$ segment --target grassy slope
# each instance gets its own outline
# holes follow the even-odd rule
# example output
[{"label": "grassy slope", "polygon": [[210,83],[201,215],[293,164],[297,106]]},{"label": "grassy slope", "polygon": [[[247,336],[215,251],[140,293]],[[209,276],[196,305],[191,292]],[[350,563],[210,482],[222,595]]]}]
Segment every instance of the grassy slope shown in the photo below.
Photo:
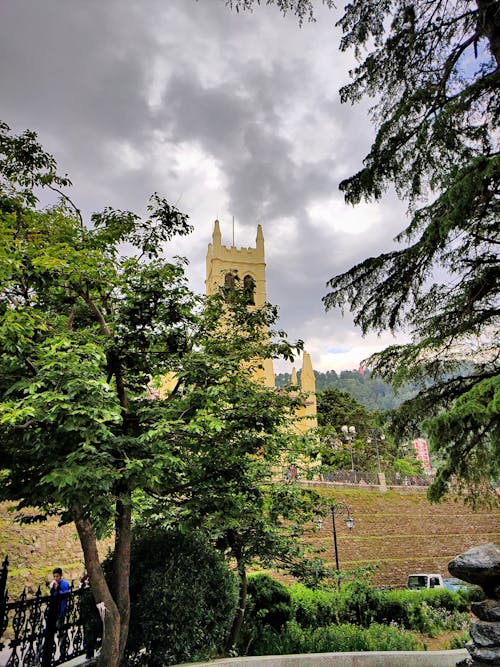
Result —
[{"label": "grassy slope", "polygon": [[[8,555],[9,563],[8,590],[10,598],[15,597],[25,586],[31,592],[35,592],[39,584],[42,588],[45,593],[45,582],[51,578],[52,569],[57,566],[62,567],[66,579],[79,581],[84,571],[83,556],[74,525],[59,527],[57,519],[53,518],[42,523],[27,525],[21,525],[15,521],[16,514],[9,511],[7,503],[0,503],[0,551],[1,561]],[[105,556],[111,541],[102,541],[100,546],[101,554]]]},{"label": "grassy slope", "polygon": [[[460,502],[451,500],[434,506],[428,502],[424,491],[406,490],[388,490],[385,494],[376,489],[336,488],[317,488],[324,497],[336,502],[346,501],[355,520],[353,531],[348,530],[342,517],[336,517],[338,550],[341,569],[351,569],[368,563],[379,564],[374,578],[378,585],[393,586],[405,586],[408,573],[414,572],[439,572],[445,577],[450,576],[447,569],[448,562],[459,554],[476,545],[488,542],[500,542],[500,513],[498,509],[474,512]],[[331,517],[327,517],[320,532],[311,534],[308,538],[316,547],[324,548],[323,559],[334,563]]]},{"label": "grassy slope", "polygon": [[[354,529],[349,532],[340,516],[337,520],[337,533],[340,564],[341,568],[350,569],[366,563],[379,563],[374,580],[380,585],[404,586],[408,573],[421,571],[438,572],[448,577],[447,564],[453,557],[475,545],[487,542],[500,542],[500,512],[496,511],[473,512],[459,502],[448,501],[439,505],[430,505],[423,491],[391,490],[383,494],[374,488],[319,488],[324,497],[347,502],[355,521]],[[8,586],[11,596],[17,594],[25,586],[34,590],[46,581],[54,566],[62,566],[68,579],[79,579],[83,572],[83,558],[73,525],[58,528],[56,518],[41,524],[19,526],[5,504],[0,504],[0,557],[8,555],[10,563],[9,582]],[[323,557],[333,563],[333,545],[331,521],[327,519],[319,533],[308,536],[315,546],[325,548]],[[104,556],[111,541],[101,543],[101,552]]]}]

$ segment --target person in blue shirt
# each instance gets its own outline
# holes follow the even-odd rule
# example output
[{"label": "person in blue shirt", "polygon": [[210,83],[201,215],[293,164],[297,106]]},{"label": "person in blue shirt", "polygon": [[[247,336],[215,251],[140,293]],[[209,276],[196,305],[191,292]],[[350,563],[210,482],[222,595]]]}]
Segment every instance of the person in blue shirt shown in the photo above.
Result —
[{"label": "person in blue shirt", "polygon": [[[51,596],[56,595],[61,595],[69,592],[70,588],[69,582],[63,578],[63,574],[62,569],[58,567],[53,569],[53,581],[49,584]],[[58,613],[58,618],[61,619],[63,618],[66,610],[67,602],[67,596],[60,601]]]},{"label": "person in blue shirt", "polygon": [[65,656],[67,644],[66,632],[63,626],[67,605],[67,595],[63,595],[69,592],[71,587],[68,581],[63,578],[62,568],[58,567],[53,569],[53,580],[49,585],[51,596],[63,596],[59,601],[57,609],[57,621],[56,625],[58,632],[61,658]]}]

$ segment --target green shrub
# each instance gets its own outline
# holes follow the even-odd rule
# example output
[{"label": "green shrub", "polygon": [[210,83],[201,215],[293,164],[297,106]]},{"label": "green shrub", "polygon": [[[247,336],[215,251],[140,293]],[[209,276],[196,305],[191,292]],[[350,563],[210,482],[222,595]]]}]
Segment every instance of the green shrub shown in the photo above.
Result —
[{"label": "green shrub", "polygon": [[237,647],[239,653],[246,654],[253,643],[258,642],[262,633],[270,632],[279,632],[291,618],[292,613],[290,592],[287,587],[265,574],[260,574],[249,577],[247,594],[248,595],[243,625],[241,629]]},{"label": "green shrub", "polygon": [[131,559],[130,591],[131,595],[131,619],[127,654],[129,663],[154,667],[199,659],[206,659],[219,651],[232,620],[237,600],[237,582],[220,555],[208,542],[204,535],[198,531],[185,534],[178,531],[154,527],[146,527],[134,532]]},{"label": "green shrub", "polygon": [[318,589],[312,590],[298,584],[290,587],[295,620],[303,627],[316,627],[329,625],[333,623],[352,623],[368,627],[376,616],[379,605],[379,593],[364,582],[355,581],[343,584],[339,590],[327,589]]},{"label": "green shrub", "polygon": [[248,587],[248,594],[249,598],[246,613],[247,616],[253,616],[260,624],[268,626],[277,631],[281,629],[291,617],[291,596],[287,587],[265,574],[259,574],[249,578]]},{"label": "green shrub", "polygon": [[[463,612],[467,611],[469,607],[469,603],[466,596],[461,595],[457,592],[453,592],[443,588],[436,588],[432,589],[419,591],[422,598],[426,603],[435,608],[439,608],[454,612],[454,611]],[[415,592],[409,591],[413,594]]]},{"label": "green shrub", "polygon": [[302,584],[295,584],[290,586],[293,614],[294,618],[300,626],[313,628],[327,625],[339,622],[338,611],[339,604],[338,595],[335,591],[327,589],[312,589],[308,588]]},{"label": "green shrub", "polygon": [[465,648],[467,644],[471,639],[469,631],[465,630],[458,636],[456,636],[451,639],[449,645],[449,649],[452,650],[461,649]]},{"label": "green shrub", "polygon": [[377,590],[362,582],[350,582],[342,585],[341,590],[324,589],[312,590],[298,584],[290,587],[294,618],[302,628],[316,628],[332,624],[351,623],[366,627],[375,622],[386,625],[392,625],[434,636],[442,632],[461,629],[468,620],[468,603],[464,596],[442,589],[423,591],[396,590],[388,591]]},{"label": "green shrub", "polygon": [[379,592],[375,590],[367,583],[360,581],[354,581],[343,584],[338,593],[338,618],[340,623],[352,623],[366,627],[370,625],[376,617],[380,606],[380,597]]},{"label": "green shrub", "polygon": [[259,641],[252,646],[251,655],[275,655],[309,653],[338,652],[385,651],[424,650],[424,645],[416,640],[409,632],[394,627],[377,624],[373,624],[368,628],[350,624],[331,625],[315,629],[302,627],[295,621],[291,621],[281,633],[277,633],[269,629],[261,634]]},{"label": "green shrub", "polygon": [[375,621],[385,624],[394,623],[401,627],[434,636],[442,632],[461,628],[467,616],[468,603],[465,598],[457,593],[451,592],[444,589],[434,589],[432,590],[414,591],[404,590],[380,591],[377,600],[377,606],[373,611],[373,617]]}]

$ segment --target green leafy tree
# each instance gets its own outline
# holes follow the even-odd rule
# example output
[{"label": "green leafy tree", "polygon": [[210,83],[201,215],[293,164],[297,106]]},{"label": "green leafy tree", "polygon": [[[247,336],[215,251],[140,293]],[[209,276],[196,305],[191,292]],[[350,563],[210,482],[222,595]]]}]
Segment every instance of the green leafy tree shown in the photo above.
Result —
[{"label": "green leafy tree", "polygon": [[493,131],[498,125],[498,98],[500,50],[499,6],[497,1],[412,2],[381,3],[361,0],[348,4],[339,23],[344,32],[341,49],[370,50],[351,74],[354,80],[341,90],[342,101],[356,102],[365,95],[378,97],[373,112],[377,135],[361,171],[340,184],[348,202],[355,204],[364,199],[379,199],[390,182],[410,203],[410,223],[398,238],[404,247],[367,260],[329,282],[330,291],[323,300],[327,308],[349,304],[362,331],[405,328],[413,334],[410,344],[391,346],[369,361],[375,372],[399,386],[409,382],[419,382],[420,392],[401,406],[395,424],[401,434],[417,430],[423,419],[433,447],[441,453],[444,461],[430,495],[437,500],[445,493],[453,477],[458,477],[472,497],[484,490],[484,479],[496,479],[500,457],[498,406],[499,389],[498,364],[498,206],[500,158]]},{"label": "green leafy tree", "polygon": [[318,422],[321,426],[331,425],[339,432],[342,425],[351,425],[355,427],[357,435],[361,437],[368,437],[375,425],[375,415],[371,413],[347,392],[336,389],[327,389],[318,394],[317,400]]},{"label": "green leafy tree", "polygon": [[[2,475],[1,498],[18,501],[18,507],[38,507],[40,517],[55,514],[76,524],[95,600],[106,606],[104,641],[98,664],[115,667],[124,653],[130,618],[129,580],[132,512],[148,498],[175,511],[179,518],[209,505],[215,499],[235,505],[251,463],[277,459],[288,441],[284,424],[293,409],[293,400],[252,380],[260,359],[295,353],[282,332],[270,331],[278,312],[268,305],[259,310],[247,308],[245,295],[227,300],[220,294],[201,304],[186,287],[183,259],[168,263],[161,256],[163,246],[175,235],[189,232],[188,219],[156,194],[151,199],[147,221],[132,213],[107,209],[92,217],[93,228],[86,228],[65,195],[63,203],[46,210],[38,210],[34,188],[45,185],[57,190],[69,183],[56,175],[55,164],[30,131],[13,137],[6,125],[1,125],[0,160],[0,282],[1,335],[0,350],[0,419]],[[97,538],[113,529],[116,538],[109,583],[104,577],[97,550]],[[177,380],[170,393],[151,388],[154,380],[172,372]],[[119,254],[127,243],[127,257]]]},{"label": "green leafy tree", "polygon": [[[126,641],[130,610],[128,584],[132,498],[135,489],[154,484],[159,471],[172,466],[177,457],[145,435],[152,427],[140,419],[140,409],[148,410],[147,385],[151,376],[168,370],[170,361],[185,349],[194,300],[185,283],[182,260],[172,263],[160,259],[161,244],[190,230],[186,217],[155,194],[150,200],[148,221],[142,221],[132,213],[108,210],[93,216],[93,229],[84,228],[80,215],[63,203],[44,211],[36,208],[35,186],[57,188],[70,182],[56,175],[54,161],[38,144],[32,131],[13,137],[4,123],[1,128],[0,236],[0,305],[1,315],[0,372],[0,420],[3,499],[18,500],[18,507],[37,507],[41,516],[60,514],[62,522],[75,521],[96,601],[104,603],[106,609],[104,643],[99,661],[101,665],[117,666]],[[97,552],[97,537],[114,528],[115,548],[110,584],[105,581]],[[131,255],[123,258],[118,250],[121,244],[130,243]]]},{"label": "green leafy tree", "polygon": [[[376,469],[381,458],[385,460],[392,460],[392,440],[386,436],[380,424],[381,418],[380,414],[371,412],[358,402],[350,393],[332,387],[318,393],[317,403],[319,430],[319,436],[322,443],[321,454],[323,463],[327,468],[344,469],[351,467],[350,449],[356,452],[356,467],[363,470]],[[355,434],[347,447],[346,435],[340,429],[345,425],[355,427]]]},{"label": "green leafy tree", "polygon": [[[379,199],[391,183],[399,195],[409,201],[410,222],[397,238],[403,247],[366,260],[330,280],[324,302],[327,308],[349,306],[363,332],[404,329],[413,336],[409,344],[391,346],[368,361],[374,372],[398,386],[416,382],[421,388],[416,397],[403,403],[395,423],[400,433],[415,431],[423,421],[433,447],[444,460],[430,494],[435,501],[443,496],[454,478],[457,490],[466,492],[472,502],[483,494],[487,482],[498,482],[500,454],[499,420],[498,241],[500,158],[498,147],[500,60],[499,0],[456,0],[380,2],[376,0],[355,0],[345,5],[338,23],[343,32],[340,49],[353,50],[360,63],[351,72],[352,82],[340,89],[341,101],[355,103],[367,96],[377,100],[371,111],[377,135],[360,171],[340,184],[348,203]],[[312,0],[274,0],[282,12],[294,11],[301,19],[312,16]],[[229,4],[249,8],[252,0],[235,0]]]},{"label": "green leafy tree", "polygon": [[[319,557],[311,558],[310,550],[300,539],[305,529],[310,528],[311,521],[322,513],[322,501],[314,490],[302,488],[295,484],[278,484],[272,478],[287,450],[293,443],[294,435],[286,435],[288,421],[287,412],[278,429],[267,422],[264,433],[250,435],[251,429],[246,429],[247,416],[233,425],[229,423],[223,425],[213,433],[214,443],[207,442],[200,447],[207,454],[201,454],[198,443],[198,461],[189,473],[199,477],[203,484],[197,489],[196,484],[186,484],[195,491],[185,498],[178,495],[169,502],[170,516],[166,517],[167,522],[184,522],[187,526],[200,528],[211,535],[218,549],[223,553],[229,564],[235,563],[239,584],[238,604],[225,643],[225,649],[228,653],[237,645],[247,603],[248,568],[253,565],[283,569],[303,581],[318,580],[326,574]],[[245,453],[243,441],[250,436],[254,446],[245,445],[251,454]],[[271,392],[274,397],[284,398],[276,392]],[[205,424],[202,439],[208,432]],[[225,433],[235,427],[234,434]],[[270,444],[275,453],[266,449]],[[281,409],[275,414],[284,414]],[[262,404],[258,410],[262,415]]]}]

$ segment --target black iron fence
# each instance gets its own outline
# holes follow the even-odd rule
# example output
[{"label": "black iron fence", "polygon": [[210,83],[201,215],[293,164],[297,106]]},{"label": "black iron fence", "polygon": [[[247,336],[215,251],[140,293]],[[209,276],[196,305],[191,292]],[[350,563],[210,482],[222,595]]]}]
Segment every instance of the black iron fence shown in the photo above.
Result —
[{"label": "black iron fence", "polygon": [[102,634],[102,624],[96,608],[88,585],[82,585],[77,588],[71,587],[69,592],[56,595],[43,595],[40,586],[34,596],[28,596],[25,590],[17,599],[10,602],[7,589],[8,560],[6,556],[0,572],[0,648],[3,663],[7,667],[50,667],[62,664],[78,656],[85,655],[90,659],[99,647]]},{"label": "black iron fence", "polygon": [[[377,472],[370,471],[348,470],[332,470],[324,472],[322,476],[324,481],[349,483],[360,484],[369,484],[376,485],[380,483]],[[390,471],[385,473],[385,481],[387,485],[408,486],[428,486],[432,481],[429,476],[406,476],[399,473]]]}]

